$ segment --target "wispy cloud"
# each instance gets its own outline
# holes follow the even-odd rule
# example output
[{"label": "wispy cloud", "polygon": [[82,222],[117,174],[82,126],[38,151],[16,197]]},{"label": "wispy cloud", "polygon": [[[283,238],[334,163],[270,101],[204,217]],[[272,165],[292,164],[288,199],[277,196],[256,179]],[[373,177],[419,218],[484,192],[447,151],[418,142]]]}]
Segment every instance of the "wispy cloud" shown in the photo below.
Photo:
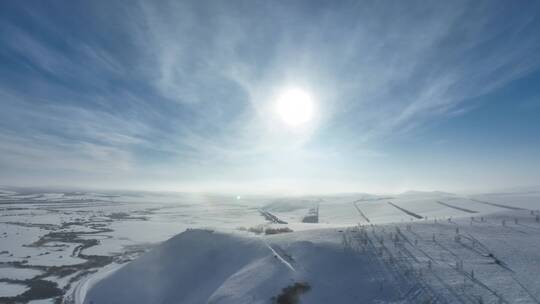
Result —
[{"label": "wispy cloud", "polygon": [[[540,62],[540,39],[533,29],[540,24],[534,9],[523,10],[506,2],[460,1],[444,3],[372,1],[329,3],[274,1],[237,1],[233,3],[197,1],[140,1],[125,5],[94,2],[76,10],[76,4],[28,9],[22,3],[6,7],[0,33],[0,64],[6,67],[0,74],[1,138],[3,142],[0,159],[3,166],[33,166],[47,170],[58,167],[86,172],[97,169],[165,172],[172,167],[187,174],[208,167],[251,171],[261,161],[299,155],[331,171],[332,164],[320,165],[346,156],[336,156],[329,152],[376,157],[385,153],[367,148],[394,137],[413,136],[415,131],[433,121],[461,115],[475,107],[474,99],[492,92],[538,69]],[[272,116],[272,97],[279,88],[289,85],[303,86],[312,91],[318,102],[317,126],[300,135],[281,130]],[[73,17],[65,17],[63,11],[72,9]],[[292,162],[283,162],[283,167],[290,167]],[[78,11],[86,11],[85,16],[78,16]]]}]

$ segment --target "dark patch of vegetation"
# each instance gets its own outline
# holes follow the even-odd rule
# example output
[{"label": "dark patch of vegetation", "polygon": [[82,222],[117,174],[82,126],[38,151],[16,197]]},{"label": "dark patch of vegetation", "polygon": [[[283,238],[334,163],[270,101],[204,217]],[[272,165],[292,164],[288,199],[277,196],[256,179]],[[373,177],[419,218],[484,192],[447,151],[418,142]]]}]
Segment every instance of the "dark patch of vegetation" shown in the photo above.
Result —
[{"label": "dark patch of vegetation", "polygon": [[29,287],[30,289],[19,295],[12,297],[0,297],[0,303],[25,303],[33,300],[46,299],[50,298],[59,297],[63,295],[63,291],[59,289],[57,283],[45,280],[38,279],[20,280],[5,279],[1,279],[0,281],[8,283],[17,284],[23,284]]},{"label": "dark patch of vegetation", "polygon": [[249,228],[248,231],[256,234],[260,234],[263,233],[264,229],[265,228],[261,225],[257,225],[259,226],[251,227]]},{"label": "dark patch of vegetation", "polygon": [[128,213],[124,212],[114,212],[116,213],[111,213],[108,217],[114,220],[147,220],[147,217],[141,216],[134,216]]},{"label": "dark patch of vegetation", "polygon": [[293,230],[287,227],[282,227],[284,228],[269,228],[265,229],[265,234],[268,235],[276,234],[285,233],[293,232]]},{"label": "dark patch of vegetation", "polygon": [[238,230],[243,231],[247,231],[256,234],[261,234],[263,233],[267,235],[271,235],[275,234],[293,232],[293,230],[287,227],[275,228],[266,228],[262,225],[256,225],[258,226],[251,227],[247,229],[244,227],[239,227]]},{"label": "dark patch of vegetation", "polygon": [[312,287],[306,282],[297,282],[292,285],[284,288],[283,287],[281,294],[276,297],[272,298],[273,303],[278,304],[295,304],[299,303],[300,296],[305,293],[309,291]]}]

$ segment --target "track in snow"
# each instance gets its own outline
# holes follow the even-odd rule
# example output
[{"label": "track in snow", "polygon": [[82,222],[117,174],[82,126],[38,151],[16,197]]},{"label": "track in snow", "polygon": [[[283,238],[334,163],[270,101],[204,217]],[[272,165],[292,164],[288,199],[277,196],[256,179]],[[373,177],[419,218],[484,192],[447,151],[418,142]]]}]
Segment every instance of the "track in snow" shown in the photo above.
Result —
[{"label": "track in snow", "polygon": [[478,211],[476,211],[460,207],[446,203],[441,201],[437,201],[437,203],[447,207],[451,208],[465,212],[470,213],[478,213]]},{"label": "track in snow", "polygon": [[388,204],[389,204],[405,213],[418,219],[422,219],[423,218],[422,216],[408,210],[398,206],[395,204],[391,202],[388,202]]},{"label": "track in snow", "polygon": [[273,256],[293,272],[296,272],[296,269],[292,266],[291,262],[293,261],[287,261],[291,258],[284,254],[284,253],[282,249],[278,246],[275,248],[273,247],[265,241],[266,242],[264,242],[268,249],[272,252]]},{"label": "track in snow", "polygon": [[470,200],[479,203],[489,205],[498,207],[513,210],[528,210],[528,209],[517,207],[510,206],[502,204],[493,203],[479,200],[471,198],[468,199]]},{"label": "track in snow", "polygon": [[353,204],[359,213],[361,217],[369,223],[371,223],[369,219],[361,210],[357,205],[357,202],[362,201],[360,200],[356,201],[354,201]]}]

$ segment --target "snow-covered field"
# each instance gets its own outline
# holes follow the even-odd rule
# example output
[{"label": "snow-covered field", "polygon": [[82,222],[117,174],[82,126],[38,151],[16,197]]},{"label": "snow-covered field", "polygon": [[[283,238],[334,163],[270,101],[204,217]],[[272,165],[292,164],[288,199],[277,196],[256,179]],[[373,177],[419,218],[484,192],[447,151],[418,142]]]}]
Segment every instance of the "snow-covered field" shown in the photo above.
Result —
[{"label": "snow-covered field", "polygon": [[358,194],[294,197],[246,197],[164,193],[66,193],[5,189],[0,191],[0,303],[294,303],[295,298],[304,303],[540,303],[540,191],[463,196],[440,192],[409,192],[394,196]]}]

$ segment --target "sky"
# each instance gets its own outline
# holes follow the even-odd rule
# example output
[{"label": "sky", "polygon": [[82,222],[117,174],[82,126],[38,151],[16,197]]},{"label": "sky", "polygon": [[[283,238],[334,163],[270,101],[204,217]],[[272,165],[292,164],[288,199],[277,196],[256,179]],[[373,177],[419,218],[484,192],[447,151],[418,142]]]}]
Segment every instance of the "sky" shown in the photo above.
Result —
[{"label": "sky", "polygon": [[[408,190],[485,191],[540,184],[540,3],[535,1],[106,1],[7,1],[0,1],[0,184],[15,186],[56,186],[113,189],[228,192],[241,193],[399,192]],[[311,120],[299,127],[286,126],[275,111],[276,97],[287,88],[298,88],[311,95],[315,112]]]}]

